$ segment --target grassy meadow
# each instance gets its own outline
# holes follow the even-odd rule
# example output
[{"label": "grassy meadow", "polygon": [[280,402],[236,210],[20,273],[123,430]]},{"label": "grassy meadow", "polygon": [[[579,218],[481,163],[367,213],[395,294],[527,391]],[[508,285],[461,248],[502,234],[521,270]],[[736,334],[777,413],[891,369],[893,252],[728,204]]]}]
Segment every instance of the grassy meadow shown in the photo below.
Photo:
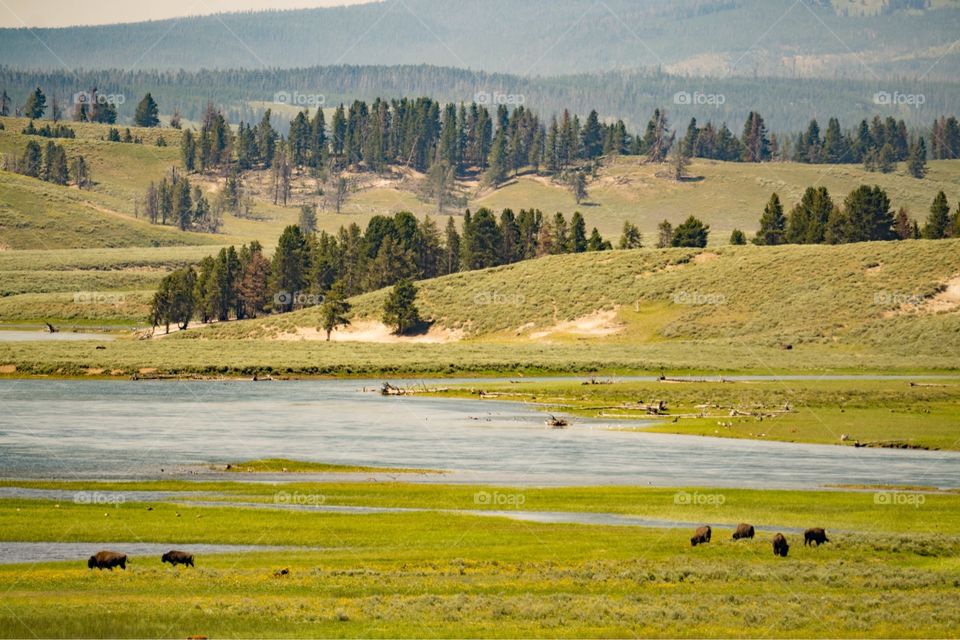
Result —
[{"label": "grassy meadow", "polygon": [[[437,396],[478,396],[536,404],[546,410],[570,412],[577,416],[645,420],[638,430],[715,437],[744,438],[811,443],[958,450],[960,444],[960,377],[912,381],[904,379],[857,380],[815,379],[798,380],[702,381],[668,381],[601,380],[602,384],[584,384],[577,381],[525,382],[455,385],[433,392]],[[663,415],[651,416],[645,408],[664,402]]]},{"label": "grassy meadow", "polygon": [[[111,541],[120,552],[124,542],[158,542],[189,551],[190,543],[234,543],[292,546],[290,550],[196,557],[196,569],[167,568],[155,557],[133,557],[126,571],[91,572],[82,558],[69,562],[0,566],[0,586],[5,593],[0,636],[270,636],[285,637],[559,636],[860,637],[954,636],[959,623],[957,495],[898,494],[924,497],[910,505],[878,504],[873,493],[730,491],[720,506],[677,505],[676,491],[610,487],[593,489],[498,489],[526,498],[518,508],[638,513],[716,524],[713,543],[691,548],[688,530],[534,523],[433,511],[363,515],[236,508],[228,504],[198,507],[174,499],[166,504],[127,502],[106,507],[40,500],[0,500],[0,536],[4,540]],[[284,491],[313,492],[329,504],[417,505],[427,509],[480,509],[475,496],[480,487],[389,484],[284,485]],[[832,542],[820,548],[804,547],[798,535],[790,533],[790,556],[774,558],[766,532],[751,541],[730,541],[731,525],[743,520],[780,526],[826,526]],[[231,500],[269,499],[276,487],[229,484]],[[218,490],[223,485],[183,483],[183,489]],[[59,484],[66,489],[110,488],[111,485]]]}]

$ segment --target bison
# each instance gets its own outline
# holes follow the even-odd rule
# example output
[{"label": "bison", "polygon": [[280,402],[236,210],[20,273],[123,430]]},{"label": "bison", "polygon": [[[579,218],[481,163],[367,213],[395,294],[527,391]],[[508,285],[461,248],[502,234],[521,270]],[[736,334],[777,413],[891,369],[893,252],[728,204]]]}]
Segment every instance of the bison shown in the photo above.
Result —
[{"label": "bison", "polygon": [[127,560],[127,555],[111,551],[101,551],[90,557],[87,564],[89,569],[97,568],[101,570],[108,569],[112,571],[114,567],[118,566],[125,571]]},{"label": "bison", "polygon": [[827,537],[825,530],[822,528],[810,528],[805,531],[804,536],[804,545],[807,546],[811,544],[819,545],[830,541]]},{"label": "bison", "polygon": [[194,566],[194,558],[192,554],[182,551],[172,550],[162,555],[161,562],[164,563],[169,563],[174,567],[179,564],[192,567]]},{"label": "bison", "polygon": [[787,557],[789,550],[789,545],[784,535],[778,532],[774,537],[772,542],[774,555],[781,557]]},{"label": "bison", "polygon": [[695,535],[690,540],[692,546],[696,546],[699,544],[709,543],[711,539],[712,531],[709,525],[700,527],[695,531]]},{"label": "bison", "polygon": [[753,526],[745,523],[740,523],[733,534],[732,539],[737,540],[746,538],[753,539],[755,535],[755,530]]}]

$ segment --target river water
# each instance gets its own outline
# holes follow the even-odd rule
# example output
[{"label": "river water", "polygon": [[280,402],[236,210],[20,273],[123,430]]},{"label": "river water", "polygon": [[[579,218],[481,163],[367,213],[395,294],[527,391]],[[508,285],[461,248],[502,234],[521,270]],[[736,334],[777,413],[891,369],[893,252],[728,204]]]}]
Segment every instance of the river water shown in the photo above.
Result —
[{"label": "river water", "polygon": [[379,381],[325,380],[256,383],[239,381],[92,381],[0,380],[0,478],[165,478],[196,466],[277,457],[330,463],[449,470],[448,476],[414,476],[417,481],[483,483],[509,485],[623,485],[810,488],[833,484],[884,484],[960,488],[960,453],[874,449],[682,436],[616,430],[618,421],[576,419],[571,429],[546,430],[543,415],[530,406],[496,401],[379,396]]}]

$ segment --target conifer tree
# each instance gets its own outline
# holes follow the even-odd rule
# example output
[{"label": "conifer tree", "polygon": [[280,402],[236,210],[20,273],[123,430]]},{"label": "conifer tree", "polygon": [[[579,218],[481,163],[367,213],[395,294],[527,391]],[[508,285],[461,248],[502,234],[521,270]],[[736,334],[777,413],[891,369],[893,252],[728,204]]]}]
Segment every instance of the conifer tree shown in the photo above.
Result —
[{"label": "conifer tree", "polygon": [[765,208],[764,212],[760,220],[760,228],[753,240],[754,244],[770,246],[784,244],[786,232],[786,219],[784,215],[783,208],[777,193],[773,193]]},{"label": "conifer tree", "polygon": [[148,91],[137,106],[135,112],[134,121],[137,126],[142,127],[156,127],[160,125],[158,105]]}]

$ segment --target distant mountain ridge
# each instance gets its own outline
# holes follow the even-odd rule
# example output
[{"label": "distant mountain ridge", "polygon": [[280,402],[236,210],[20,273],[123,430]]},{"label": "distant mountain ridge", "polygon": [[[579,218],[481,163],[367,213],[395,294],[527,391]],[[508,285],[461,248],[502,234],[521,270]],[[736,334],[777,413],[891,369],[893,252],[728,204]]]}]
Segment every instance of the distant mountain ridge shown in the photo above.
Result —
[{"label": "distant mountain ridge", "polygon": [[83,68],[171,69],[286,68],[319,65],[429,64],[530,76],[547,76],[584,72],[658,68],[671,73],[718,77],[745,76],[896,78],[960,79],[960,48],[951,48],[960,30],[960,3],[953,0],[616,0],[387,0],[380,2],[333,8],[229,14],[107,26],[0,30],[0,61],[9,66],[24,69]]},{"label": "distant mountain ridge", "polygon": [[[693,116],[702,124],[726,122],[738,134],[750,111],[762,112],[771,131],[782,133],[805,130],[811,118],[818,118],[824,127],[829,117],[838,117],[844,127],[853,127],[863,118],[892,116],[914,126],[929,127],[938,116],[958,114],[960,82],[760,78],[733,77],[722,79],[684,77],[649,71],[616,71],[545,78],[533,78],[424,65],[370,66],[341,65],[292,69],[158,72],[113,70],[32,72],[0,67],[0,90],[7,90],[14,105],[22,105],[36,86],[41,86],[51,101],[55,97],[69,111],[73,94],[97,87],[101,95],[123,95],[125,99],[118,109],[121,122],[130,122],[138,99],[149,90],[158,101],[163,115],[178,110],[187,120],[199,121],[208,100],[222,107],[231,123],[257,121],[268,107],[281,127],[301,108],[333,107],[342,102],[428,96],[443,102],[485,102],[491,107],[502,101],[524,105],[547,117],[567,109],[584,117],[595,108],[604,119],[621,118],[634,130],[644,127],[655,108],[666,108],[674,126],[684,128]],[[910,96],[923,96],[923,104],[877,104],[875,95],[895,92]]]}]

